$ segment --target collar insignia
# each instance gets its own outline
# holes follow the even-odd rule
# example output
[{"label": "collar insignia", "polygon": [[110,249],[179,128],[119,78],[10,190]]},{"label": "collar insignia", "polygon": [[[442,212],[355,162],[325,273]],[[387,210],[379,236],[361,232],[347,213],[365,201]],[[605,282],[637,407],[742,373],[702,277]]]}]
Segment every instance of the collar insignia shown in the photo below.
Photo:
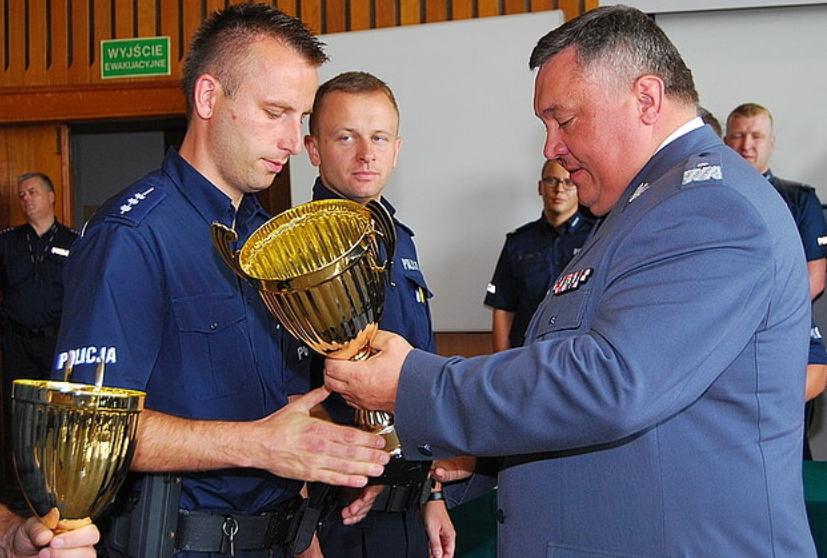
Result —
[{"label": "collar insignia", "polygon": [[628,200],[628,204],[634,201],[642,195],[645,191],[649,189],[650,183],[646,182],[642,182],[636,189],[633,193]]}]

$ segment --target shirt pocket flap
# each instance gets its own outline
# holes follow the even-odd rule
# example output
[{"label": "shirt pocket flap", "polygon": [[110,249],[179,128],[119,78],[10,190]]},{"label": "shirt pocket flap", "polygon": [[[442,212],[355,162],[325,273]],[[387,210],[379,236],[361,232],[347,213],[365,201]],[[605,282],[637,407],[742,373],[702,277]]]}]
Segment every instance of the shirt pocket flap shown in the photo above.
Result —
[{"label": "shirt pocket flap", "polygon": [[182,332],[209,333],[221,331],[244,319],[244,309],[240,307],[237,299],[231,294],[218,294],[214,293],[177,299],[173,301],[173,310],[179,328]]}]

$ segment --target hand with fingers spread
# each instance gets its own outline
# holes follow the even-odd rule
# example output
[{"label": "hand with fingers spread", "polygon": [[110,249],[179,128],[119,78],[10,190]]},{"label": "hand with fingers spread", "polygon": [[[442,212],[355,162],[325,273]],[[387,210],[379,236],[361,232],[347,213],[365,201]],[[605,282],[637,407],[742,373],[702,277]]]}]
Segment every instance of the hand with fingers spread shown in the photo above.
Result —
[{"label": "hand with fingers spread", "polygon": [[[389,458],[382,437],[356,428],[342,426],[310,416],[310,411],[331,393],[322,387],[298,397],[269,416],[249,422],[204,421],[178,418],[151,410],[144,410],[140,423],[133,469],[147,471],[192,471],[242,467],[266,470],[280,477],[346,486],[359,487],[366,485],[369,476],[380,476]],[[177,451],[169,451],[171,439],[175,441]]]}]

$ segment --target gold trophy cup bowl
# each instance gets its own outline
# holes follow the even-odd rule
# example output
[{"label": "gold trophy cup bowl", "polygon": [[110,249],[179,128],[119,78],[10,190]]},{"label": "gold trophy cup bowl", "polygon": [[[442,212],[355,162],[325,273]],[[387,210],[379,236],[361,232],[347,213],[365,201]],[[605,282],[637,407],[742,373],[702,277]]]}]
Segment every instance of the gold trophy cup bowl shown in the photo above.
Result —
[{"label": "gold trophy cup bowl", "polygon": [[[214,245],[227,265],[256,288],[270,312],[293,335],[318,353],[331,358],[361,360],[371,356],[370,342],[377,330],[384,304],[385,279],[390,280],[390,269],[396,242],[395,226],[390,215],[381,203],[372,200],[363,206],[348,199],[313,201],[290,209],[272,218],[252,234],[240,250],[233,252],[231,244],[237,241],[236,231],[217,223],[212,227]],[[401,457],[402,450],[393,425],[393,415],[380,411],[356,410],[356,423],[360,428],[383,435],[386,441],[385,449],[395,457]]]},{"label": "gold trophy cup bowl", "polygon": [[114,497],[126,477],[134,452],[138,417],[143,408],[145,396],[143,392],[76,383],[38,380],[14,380],[12,391],[12,421],[14,466],[23,492],[33,512],[42,518],[56,507],[60,513],[59,530],[69,530],[82,524],[80,520],[97,516]]}]

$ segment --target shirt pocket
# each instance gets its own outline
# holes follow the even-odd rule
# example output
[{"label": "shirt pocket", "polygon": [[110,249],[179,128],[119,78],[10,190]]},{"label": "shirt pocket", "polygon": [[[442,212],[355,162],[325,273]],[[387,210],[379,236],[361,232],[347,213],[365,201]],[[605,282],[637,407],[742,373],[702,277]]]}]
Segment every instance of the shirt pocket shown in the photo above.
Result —
[{"label": "shirt pocket", "polygon": [[552,337],[557,332],[564,332],[569,335],[574,330],[581,329],[584,325],[584,317],[592,289],[582,288],[577,290],[558,295],[548,294],[551,298],[546,304],[542,305],[534,319],[536,323],[536,332],[534,336],[534,340]]},{"label": "shirt pocket", "polygon": [[180,298],[173,301],[173,312],[178,326],[179,344],[183,366],[184,381],[192,396],[207,401],[212,399],[228,397],[235,393],[240,393],[247,382],[246,376],[254,370],[247,331],[247,321],[242,302],[231,293],[215,293]]},{"label": "shirt pocket", "polygon": [[548,288],[550,276],[549,264],[543,252],[531,252],[533,253],[523,254],[518,257],[514,266],[514,271],[515,275],[528,293],[534,293],[542,295]]}]

